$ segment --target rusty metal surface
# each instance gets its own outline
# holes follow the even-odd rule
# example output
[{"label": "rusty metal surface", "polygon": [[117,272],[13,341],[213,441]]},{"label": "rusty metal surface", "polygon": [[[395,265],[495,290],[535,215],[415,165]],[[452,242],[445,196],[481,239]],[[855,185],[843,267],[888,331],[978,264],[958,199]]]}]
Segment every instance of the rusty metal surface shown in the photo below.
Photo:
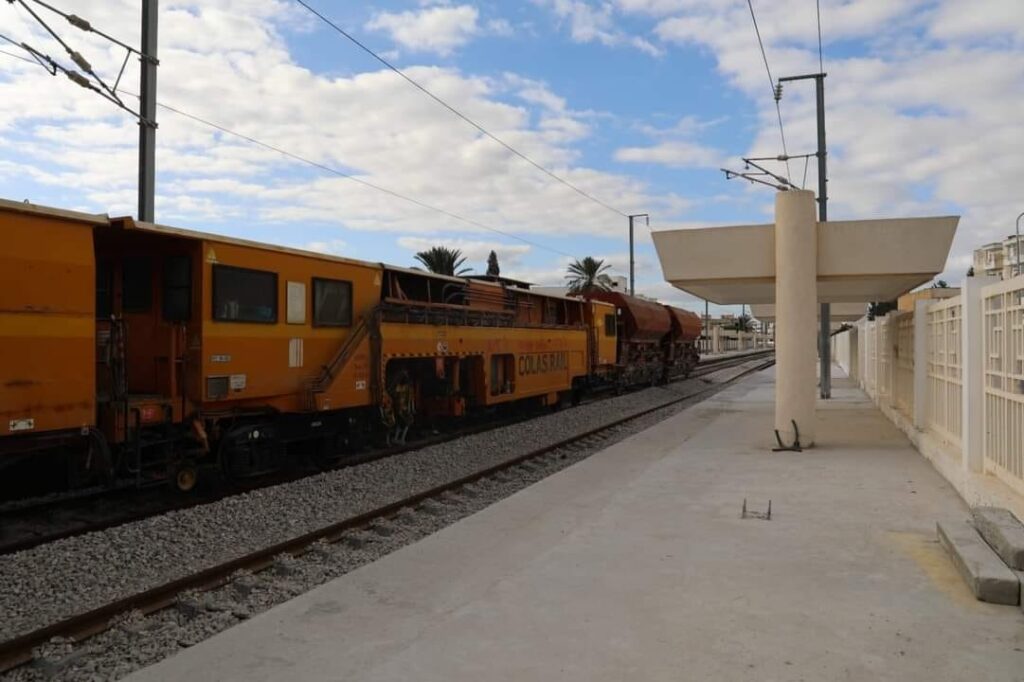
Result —
[{"label": "rusty metal surface", "polygon": [[625,340],[632,343],[659,343],[671,329],[670,317],[666,307],[661,304],[620,293],[611,291],[595,291],[586,295],[588,299],[601,301],[613,304],[621,310],[621,316],[625,324]]},{"label": "rusty metal surface", "polygon": [[666,305],[665,307],[669,313],[672,329],[672,335],[674,343],[691,342],[700,337],[702,329],[700,317],[693,312]]}]

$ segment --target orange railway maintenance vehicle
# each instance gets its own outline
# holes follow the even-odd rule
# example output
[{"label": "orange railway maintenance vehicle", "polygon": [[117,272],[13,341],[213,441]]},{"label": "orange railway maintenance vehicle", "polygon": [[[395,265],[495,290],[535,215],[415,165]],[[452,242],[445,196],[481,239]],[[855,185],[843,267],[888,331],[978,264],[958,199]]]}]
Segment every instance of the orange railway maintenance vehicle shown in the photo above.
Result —
[{"label": "orange railway maintenance vehicle", "polygon": [[[204,468],[232,478],[269,471],[300,455],[324,465],[371,442],[403,440],[409,427],[462,419],[511,404],[562,406],[597,386],[660,380],[690,369],[697,359],[692,343],[701,331],[695,314],[631,298],[550,296],[500,278],[450,277],[139,222],[0,200],[0,230],[6,239],[0,269],[0,496],[23,493],[32,475],[59,478],[71,486],[131,476],[140,482],[165,479],[181,490],[190,490]],[[641,309],[654,316],[660,309],[664,329],[657,340],[649,324],[630,324]],[[652,369],[659,348],[664,368]],[[643,357],[642,373],[632,366]]]}]

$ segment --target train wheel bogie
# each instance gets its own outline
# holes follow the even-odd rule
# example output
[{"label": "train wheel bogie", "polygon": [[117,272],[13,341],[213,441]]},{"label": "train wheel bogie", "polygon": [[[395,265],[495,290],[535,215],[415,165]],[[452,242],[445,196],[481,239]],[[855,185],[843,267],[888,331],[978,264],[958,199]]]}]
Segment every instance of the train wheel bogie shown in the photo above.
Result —
[{"label": "train wheel bogie", "polygon": [[194,491],[199,481],[199,469],[197,463],[191,459],[184,459],[171,465],[168,478],[168,482],[172,488],[178,492],[187,494]]},{"label": "train wheel bogie", "polygon": [[279,468],[285,456],[283,447],[272,424],[265,421],[258,421],[236,426],[226,433],[218,447],[220,468],[224,476],[229,480],[250,477],[271,472]]}]

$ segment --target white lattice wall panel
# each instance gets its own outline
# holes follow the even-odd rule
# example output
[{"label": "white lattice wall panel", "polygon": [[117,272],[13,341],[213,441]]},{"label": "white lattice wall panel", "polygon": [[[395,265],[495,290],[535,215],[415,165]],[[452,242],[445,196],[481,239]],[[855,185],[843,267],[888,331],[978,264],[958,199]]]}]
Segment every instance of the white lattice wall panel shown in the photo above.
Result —
[{"label": "white lattice wall panel", "polygon": [[962,435],[962,381],[961,346],[962,301],[959,296],[928,306],[927,314],[928,346],[927,369],[927,427],[945,440],[959,446]]},{"label": "white lattice wall panel", "polygon": [[862,373],[865,390],[873,397],[877,394],[876,384],[878,360],[877,355],[877,322],[873,321],[865,322],[864,329],[864,342],[865,364]]},{"label": "white lattice wall panel", "polygon": [[985,452],[986,466],[1017,489],[1024,492],[1024,275],[983,289],[984,369],[984,388]]},{"label": "white lattice wall panel", "polygon": [[876,330],[876,356],[877,360],[876,373],[876,390],[879,400],[890,401],[892,393],[892,367],[893,353],[889,317],[875,320]]},{"label": "white lattice wall panel", "polygon": [[894,367],[893,402],[895,407],[909,417],[913,416],[915,399],[914,392],[914,312],[905,312],[896,315],[890,326],[896,336],[893,346],[895,350],[892,360]]}]

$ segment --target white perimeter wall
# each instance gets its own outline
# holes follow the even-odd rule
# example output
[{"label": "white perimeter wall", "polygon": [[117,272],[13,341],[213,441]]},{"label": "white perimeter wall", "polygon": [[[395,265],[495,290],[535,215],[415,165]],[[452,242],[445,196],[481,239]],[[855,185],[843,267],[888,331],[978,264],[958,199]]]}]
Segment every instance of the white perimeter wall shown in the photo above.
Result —
[{"label": "white perimeter wall", "polygon": [[833,337],[833,359],[908,436],[970,504],[992,504],[1009,508],[1024,520],[1024,275],[1001,282],[989,277],[966,278],[960,296],[940,301],[918,301],[913,311],[891,313],[873,321],[861,320],[851,329]]}]

